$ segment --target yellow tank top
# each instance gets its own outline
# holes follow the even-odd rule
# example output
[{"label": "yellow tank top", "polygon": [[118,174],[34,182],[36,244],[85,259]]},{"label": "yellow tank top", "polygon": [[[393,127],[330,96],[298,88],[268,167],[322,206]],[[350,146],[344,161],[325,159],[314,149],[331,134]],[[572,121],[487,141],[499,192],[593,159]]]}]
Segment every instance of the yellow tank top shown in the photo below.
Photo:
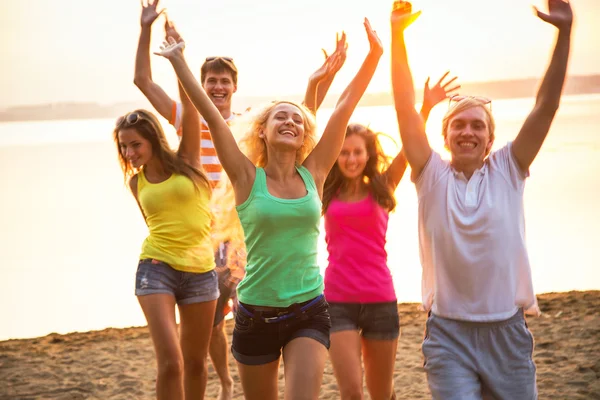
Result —
[{"label": "yellow tank top", "polygon": [[215,268],[214,255],[210,234],[211,220],[211,215],[209,207],[210,191],[206,188],[201,186],[196,188],[192,180],[183,175],[173,174],[165,181],[155,184],[148,182],[142,169],[138,175],[137,193],[139,202],[144,213],[149,230],[149,235],[143,243],[140,259],[152,258],[168,264],[174,269],[186,272],[202,273],[210,271]]}]

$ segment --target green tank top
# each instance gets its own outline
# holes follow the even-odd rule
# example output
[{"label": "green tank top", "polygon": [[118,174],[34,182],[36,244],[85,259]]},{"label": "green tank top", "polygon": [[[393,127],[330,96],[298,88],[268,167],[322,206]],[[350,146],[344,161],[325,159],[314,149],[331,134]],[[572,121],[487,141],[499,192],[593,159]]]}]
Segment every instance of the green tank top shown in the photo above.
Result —
[{"label": "green tank top", "polygon": [[152,258],[168,264],[174,269],[186,272],[202,273],[211,271],[215,268],[214,255],[210,233],[212,216],[209,207],[210,189],[202,187],[196,188],[192,180],[183,175],[173,174],[165,181],[155,184],[148,182],[142,169],[138,175],[137,195],[141,207],[144,213],[149,230],[149,235],[143,243],[140,259]]},{"label": "green tank top", "polygon": [[321,207],[321,203],[314,180],[309,171],[304,166],[297,166],[297,170],[304,182],[308,193],[304,197],[296,199],[283,199],[272,196],[267,189],[265,170],[257,167],[255,180],[248,199],[242,204],[236,207],[245,235],[247,254],[246,275],[237,288],[239,300],[243,303],[260,306],[286,307],[294,303],[304,302],[320,295],[323,291],[323,281],[317,261],[317,252]]}]

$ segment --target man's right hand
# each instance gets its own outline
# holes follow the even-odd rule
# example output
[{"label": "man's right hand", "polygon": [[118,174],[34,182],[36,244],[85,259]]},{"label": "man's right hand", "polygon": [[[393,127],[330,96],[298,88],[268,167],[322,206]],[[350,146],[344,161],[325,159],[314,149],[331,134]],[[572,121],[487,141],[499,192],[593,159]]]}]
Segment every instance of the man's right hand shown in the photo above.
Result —
[{"label": "man's right hand", "polygon": [[157,11],[158,4],[160,0],[141,0],[142,10],[140,22],[142,27],[147,27],[151,26],[154,22],[165,10],[164,9]]}]

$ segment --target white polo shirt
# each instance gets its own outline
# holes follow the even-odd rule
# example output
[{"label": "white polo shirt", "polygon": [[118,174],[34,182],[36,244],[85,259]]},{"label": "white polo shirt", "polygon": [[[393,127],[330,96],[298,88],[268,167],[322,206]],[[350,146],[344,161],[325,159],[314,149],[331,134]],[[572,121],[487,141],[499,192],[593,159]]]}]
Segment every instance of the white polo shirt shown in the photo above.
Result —
[{"label": "white polo shirt", "polygon": [[481,169],[475,171],[468,181],[463,173],[455,171],[447,160],[443,160],[438,153],[434,152],[420,175],[415,182],[419,204],[418,215],[420,258],[423,270],[422,281],[422,297],[423,307],[437,315],[451,319],[475,321],[496,321],[510,318],[521,307],[529,313],[540,314],[533,289],[530,266],[525,241],[525,227],[523,198],[525,179],[528,175],[519,168],[513,156],[510,143],[490,154]]}]

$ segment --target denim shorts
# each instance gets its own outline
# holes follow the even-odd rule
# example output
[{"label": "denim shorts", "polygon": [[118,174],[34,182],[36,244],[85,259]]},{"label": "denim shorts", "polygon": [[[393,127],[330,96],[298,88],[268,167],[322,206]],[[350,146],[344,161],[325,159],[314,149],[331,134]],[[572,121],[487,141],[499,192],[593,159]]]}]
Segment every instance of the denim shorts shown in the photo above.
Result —
[{"label": "denim shorts", "polygon": [[330,312],[332,324],[331,333],[335,332],[352,330],[360,331],[361,335],[366,339],[379,340],[393,340],[398,338],[400,325],[398,311],[398,306],[396,302],[374,303],[332,303],[330,305]]},{"label": "denim shorts", "polygon": [[261,317],[268,318],[287,313],[291,313],[295,306],[300,307],[310,303],[315,299],[315,303],[302,313],[296,312],[289,318],[278,322],[266,323],[262,318],[255,316],[249,316],[246,311],[257,315],[256,308],[240,302],[240,308],[235,316],[235,324],[232,341],[232,353],[235,359],[242,364],[249,365],[263,365],[279,359],[282,349],[292,340],[301,337],[305,337],[313,339],[329,349],[331,322],[328,310],[328,304],[323,296],[286,308],[269,308],[269,311],[260,311]]},{"label": "denim shorts", "polygon": [[144,259],[139,261],[136,277],[136,283],[135,296],[141,296],[155,294],[170,294],[174,296],[178,305],[182,305],[216,300],[219,296],[218,280],[217,274],[214,270],[204,273],[198,273],[184,272],[176,270],[164,262],[152,259]]}]

